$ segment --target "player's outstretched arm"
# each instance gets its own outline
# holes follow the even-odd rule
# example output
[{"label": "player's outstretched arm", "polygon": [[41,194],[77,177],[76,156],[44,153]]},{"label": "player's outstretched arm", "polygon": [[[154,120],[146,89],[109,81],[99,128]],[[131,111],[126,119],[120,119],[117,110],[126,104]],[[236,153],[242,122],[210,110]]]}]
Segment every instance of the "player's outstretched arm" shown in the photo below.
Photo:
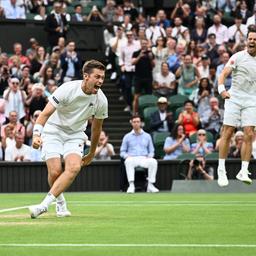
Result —
[{"label": "player's outstretched arm", "polygon": [[89,153],[82,158],[82,162],[81,165],[84,166],[89,165],[93,159],[95,154],[96,149],[99,141],[100,134],[102,130],[102,126],[103,122],[104,119],[98,119],[94,118],[92,124],[92,129],[91,127],[92,132],[91,137],[91,144]]},{"label": "player's outstretched arm", "polygon": [[41,146],[42,142],[41,135],[43,128],[45,124],[48,119],[56,109],[50,102],[48,102],[44,109],[40,114],[37,119],[33,129],[32,147],[36,149],[37,149]]}]

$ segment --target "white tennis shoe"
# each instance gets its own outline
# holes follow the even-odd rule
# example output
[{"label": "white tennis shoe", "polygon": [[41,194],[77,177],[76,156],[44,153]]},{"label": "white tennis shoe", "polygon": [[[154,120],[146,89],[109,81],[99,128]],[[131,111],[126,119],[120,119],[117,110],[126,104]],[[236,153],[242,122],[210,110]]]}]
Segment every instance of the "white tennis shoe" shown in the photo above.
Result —
[{"label": "white tennis shoe", "polygon": [[63,202],[56,202],[56,216],[59,217],[69,217],[71,216],[71,212],[67,209],[67,205],[65,201]]},{"label": "white tennis shoe", "polygon": [[44,206],[40,204],[38,205],[34,205],[29,207],[29,210],[31,218],[33,218],[33,219],[48,211],[46,210],[48,210],[47,207]]},{"label": "white tennis shoe", "polygon": [[219,186],[222,187],[224,187],[228,185],[229,183],[228,179],[227,178],[226,172],[227,171],[223,170],[218,169],[217,171],[218,177],[218,181],[217,181]]},{"label": "white tennis shoe", "polygon": [[250,179],[248,175],[252,175],[251,174],[248,170],[243,171],[245,170],[240,170],[238,174],[236,176],[237,179],[249,185],[252,184],[252,179]]}]

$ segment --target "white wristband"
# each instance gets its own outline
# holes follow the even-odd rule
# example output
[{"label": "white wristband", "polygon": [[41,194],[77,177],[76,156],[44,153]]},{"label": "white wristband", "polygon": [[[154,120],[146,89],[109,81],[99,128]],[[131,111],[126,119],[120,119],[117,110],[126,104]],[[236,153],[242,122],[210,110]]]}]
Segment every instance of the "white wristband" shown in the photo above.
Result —
[{"label": "white wristband", "polygon": [[44,127],[40,124],[35,124],[33,130],[33,135],[36,135],[40,136],[42,132],[43,128]]},{"label": "white wristband", "polygon": [[220,94],[224,91],[226,91],[225,86],[224,84],[220,84],[219,86],[218,84],[218,93]]}]

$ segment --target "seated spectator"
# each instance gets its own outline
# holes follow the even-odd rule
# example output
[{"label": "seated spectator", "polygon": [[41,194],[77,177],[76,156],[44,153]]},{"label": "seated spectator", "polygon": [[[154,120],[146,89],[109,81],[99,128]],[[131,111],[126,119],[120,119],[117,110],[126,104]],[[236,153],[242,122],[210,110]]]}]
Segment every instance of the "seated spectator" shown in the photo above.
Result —
[{"label": "seated spectator", "polygon": [[164,150],[166,154],[165,155],[163,159],[166,160],[170,160],[175,159],[183,153],[187,153],[190,152],[190,143],[188,138],[186,138],[186,136],[184,132],[184,128],[182,125],[178,124],[176,124],[173,129],[171,135],[171,137],[167,137],[164,144]]},{"label": "seated spectator", "polygon": [[112,144],[108,143],[108,137],[104,131],[102,131],[100,135],[99,142],[95,152],[95,160],[111,160],[111,156],[113,156],[115,155],[114,148]]},{"label": "seated spectator", "polygon": [[153,158],[154,154],[154,148],[151,136],[147,133],[142,130],[141,125],[141,118],[138,116],[133,116],[130,121],[132,126],[133,130],[124,136],[121,147],[120,152],[120,156],[125,160],[124,162],[126,170],[127,177],[129,184],[127,191],[127,193],[135,193],[135,187],[134,183],[135,179],[135,168],[138,167],[148,168],[148,181],[147,192],[151,192],[154,193],[160,191],[153,185],[156,181],[157,167],[157,161]]},{"label": "seated spectator", "polygon": [[107,0],[106,3],[105,7],[102,8],[102,13],[106,22],[113,22],[114,16],[116,12],[115,1],[113,0]]},{"label": "seated spectator", "polygon": [[[3,94],[6,89],[9,85],[10,73],[9,69],[7,65],[2,65],[2,67],[0,62],[0,65],[0,93],[0,97],[3,97]],[[1,55],[0,58],[1,60]]]},{"label": "seated spectator", "polygon": [[96,5],[94,5],[91,10],[91,11],[88,16],[87,19],[87,21],[98,22],[105,22],[105,19],[98,9]]},{"label": "seated spectator", "polygon": [[15,128],[13,124],[9,123],[10,124],[5,125],[4,130],[3,128],[4,132],[2,136],[1,134],[2,140],[1,140],[2,142],[2,146],[4,150],[5,148],[10,146],[15,145],[15,137],[14,139],[15,133],[14,128]]},{"label": "seated spectator", "polygon": [[17,111],[18,117],[18,119],[22,121],[24,119],[25,115],[25,103],[26,93],[22,90],[20,88],[20,82],[18,78],[11,78],[9,84],[9,88],[4,91],[3,97],[5,101],[5,114],[7,118],[9,114],[9,113],[14,110]]},{"label": "seated spectator", "polygon": [[191,99],[193,99],[198,85],[198,80],[200,79],[200,75],[198,70],[196,66],[192,63],[192,59],[190,55],[186,54],[185,58],[184,59],[184,64],[179,67],[175,74],[179,79],[178,86],[178,93],[187,96]]},{"label": "seated spectator", "polygon": [[184,126],[186,136],[190,136],[192,134],[196,132],[199,125],[200,121],[198,113],[194,111],[194,102],[190,100],[188,100],[184,102],[184,109],[179,115],[178,120],[178,124],[180,124]]},{"label": "seated spectator", "polygon": [[5,110],[5,100],[1,98],[0,99],[0,126],[4,124],[3,123],[7,122],[6,121]]},{"label": "seated spectator", "polygon": [[44,95],[47,99],[57,88],[57,86],[55,81],[51,79],[50,78],[47,82],[44,92]]},{"label": "seated spectator", "polygon": [[241,131],[237,131],[234,136],[234,145],[231,146],[229,151],[228,156],[230,158],[239,158],[240,160],[241,156],[241,150],[244,139],[244,133]]},{"label": "seated spectator", "polygon": [[86,17],[82,15],[83,10],[83,6],[80,4],[78,4],[74,6],[74,13],[71,17],[71,21],[74,22],[84,22],[86,19]]},{"label": "seated spectator", "polygon": [[167,111],[168,106],[168,102],[167,98],[163,97],[160,97],[157,102],[158,110],[151,115],[150,118],[150,131],[152,132],[156,131],[158,132],[162,132],[171,131],[173,127],[174,123],[173,113]]},{"label": "seated spectator", "polygon": [[213,151],[213,143],[211,142],[207,142],[206,133],[207,132],[203,129],[199,129],[197,132],[197,142],[191,144],[191,153],[195,154],[196,158],[200,159],[205,157],[205,156]]},{"label": "seated spectator", "polygon": [[168,63],[164,62],[162,62],[161,67],[161,71],[155,74],[153,85],[154,91],[154,93],[158,96],[163,96],[168,97],[172,95],[176,94],[176,80],[175,76],[169,69]]},{"label": "seated spectator", "polygon": [[34,115],[30,117],[30,120],[26,128],[26,139],[27,143],[25,144],[30,145],[32,144],[32,138],[34,125],[36,121],[36,120],[41,112],[41,110],[37,110],[32,114]]},{"label": "seated spectator", "polygon": [[24,144],[24,138],[23,134],[22,134],[18,132],[18,133],[15,134],[15,145],[7,147],[5,153],[5,161],[11,161],[20,162],[27,161],[31,161],[31,148],[27,145]]},{"label": "seated spectator", "polygon": [[214,178],[214,171],[213,167],[209,166],[206,166],[206,164],[204,158],[203,158],[200,160],[196,159],[189,162],[189,167],[188,172],[186,178],[188,180],[199,180],[197,179],[204,180],[213,180]]},{"label": "seated spectator", "polygon": [[10,111],[8,117],[8,124],[2,125],[1,128],[1,138],[6,137],[5,131],[5,127],[10,124],[13,125],[14,133],[18,132],[22,134],[25,138],[25,129],[24,125],[19,122],[18,119],[18,115],[16,111]]},{"label": "seated spectator", "polygon": [[15,62],[15,58],[17,58],[19,63],[22,64],[29,66],[30,66],[30,63],[28,58],[22,54],[22,44],[17,42],[18,43],[14,43],[13,47],[14,55],[11,56],[8,61],[8,66],[11,68],[13,65],[14,60]]},{"label": "seated spectator", "polygon": [[34,16],[34,20],[38,20],[43,21],[47,18],[46,11],[46,7],[44,6],[40,6],[39,9],[38,14],[37,14]]}]

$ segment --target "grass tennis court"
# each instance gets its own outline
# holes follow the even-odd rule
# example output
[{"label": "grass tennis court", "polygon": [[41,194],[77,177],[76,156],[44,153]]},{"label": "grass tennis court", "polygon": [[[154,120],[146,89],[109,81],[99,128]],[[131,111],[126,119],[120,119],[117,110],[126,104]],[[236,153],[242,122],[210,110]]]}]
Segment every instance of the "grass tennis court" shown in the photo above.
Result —
[{"label": "grass tennis court", "polygon": [[43,198],[44,194],[0,194],[0,256],[7,256],[34,256],[95,255],[117,256],[183,255],[198,256],[202,255],[213,256],[256,255],[256,195],[251,193],[235,194],[176,194],[168,193],[152,194],[138,193],[131,196],[124,193],[65,193],[73,216],[69,218],[55,218],[55,207],[51,205],[50,212],[36,219],[30,219],[27,208],[13,211],[4,211],[4,209],[20,207],[38,203]]}]

